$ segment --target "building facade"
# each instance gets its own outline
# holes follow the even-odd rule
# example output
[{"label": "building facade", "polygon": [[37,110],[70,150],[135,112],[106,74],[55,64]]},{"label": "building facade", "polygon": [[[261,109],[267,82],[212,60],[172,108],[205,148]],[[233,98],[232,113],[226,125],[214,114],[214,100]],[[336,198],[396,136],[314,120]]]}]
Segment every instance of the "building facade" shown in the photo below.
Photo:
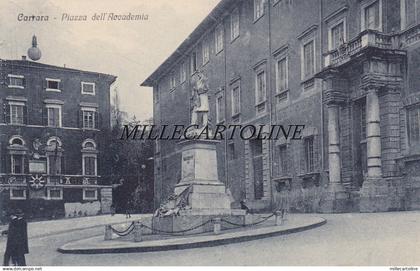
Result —
[{"label": "building facade", "polygon": [[102,134],[110,130],[110,86],[116,80],[116,76],[49,65],[21,59],[23,60],[0,60],[0,103],[2,108],[0,116],[0,205],[4,216],[17,207],[24,210],[27,217],[69,217],[91,215],[108,212],[112,201],[112,190],[110,181],[105,178],[109,173],[104,162],[105,138]]},{"label": "building facade", "polygon": [[[291,210],[299,212],[323,211],[328,212],[357,211],[367,212],[416,209],[420,208],[420,174],[415,170],[420,164],[420,93],[418,87],[419,74],[420,0],[323,0],[311,1],[289,0],[222,0],[178,48],[142,85],[153,86],[155,125],[188,124],[190,115],[191,77],[199,69],[209,78],[211,119],[213,123],[230,124],[279,125],[305,125],[301,140],[226,139],[218,145],[219,179],[229,187],[236,202],[246,199],[249,207],[256,210],[275,209],[277,194],[285,189],[289,190]],[[155,157],[155,194],[156,206],[169,195],[180,178],[180,153],[175,141],[157,141]]]}]

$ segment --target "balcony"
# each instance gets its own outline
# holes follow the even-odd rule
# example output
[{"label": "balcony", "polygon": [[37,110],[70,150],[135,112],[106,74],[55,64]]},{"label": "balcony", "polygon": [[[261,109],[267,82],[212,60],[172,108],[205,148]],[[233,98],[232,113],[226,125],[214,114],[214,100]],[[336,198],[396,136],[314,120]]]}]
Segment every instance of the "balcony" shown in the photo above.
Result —
[{"label": "balcony", "polygon": [[31,186],[35,188],[38,188],[54,186],[73,188],[84,187],[100,187],[105,185],[99,176],[68,175],[57,175],[35,174],[0,174],[0,186],[7,187],[22,187]]},{"label": "balcony", "polygon": [[324,68],[333,68],[338,67],[349,62],[351,59],[356,57],[369,48],[379,49],[384,51],[388,50],[389,53],[398,54],[405,54],[403,49],[411,44],[420,40],[420,24],[404,31],[391,34],[386,34],[373,30],[366,30],[362,32],[355,38],[346,43],[342,44],[339,48],[329,52],[324,55]]}]

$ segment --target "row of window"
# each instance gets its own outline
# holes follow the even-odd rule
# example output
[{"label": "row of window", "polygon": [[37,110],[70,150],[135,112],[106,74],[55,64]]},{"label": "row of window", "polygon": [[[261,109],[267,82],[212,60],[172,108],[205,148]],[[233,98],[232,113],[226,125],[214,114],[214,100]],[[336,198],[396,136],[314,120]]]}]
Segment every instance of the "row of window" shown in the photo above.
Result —
[{"label": "row of window", "polygon": [[[274,176],[288,176],[290,173],[289,166],[290,162],[290,157],[288,154],[288,144],[282,144],[275,147],[274,154],[274,165],[273,172]],[[307,173],[312,173],[316,170],[315,167],[315,161],[314,140],[314,136],[309,136],[311,137],[307,137],[303,140],[303,144],[304,149],[303,153],[304,159],[304,171]],[[227,145],[227,156],[230,161],[236,160],[238,157],[237,151],[235,148],[235,143],[230,141]],[[262,145],[256,152],[257,155],[262,155]],[[259,143],[262,144],[261,140]]]},{"label": "row of window", "polygon": [[[47,187],[46,192],[46,197],[44,197],[48,200],[63,200],[63,188],[61,187]],[[10,188],[10,199],[13,200],[26,200],[27,198],[27,189],[25,188]],[[90,201],[97,200],[98,198],[98,193],[97,189],[93,188],[83,188],[83,195],[82,193],[83,200]]]},{"label": "row of window", "polygon": [[[381,8],[382,0],[378,0],[362,5],[362,17],[361,19],[362,29],[382,30]],[[342,18],[333,22],[328,28],[328,46],[329,50],[334,50],[347,41],[346,18]],[[311,39],[302,44],[302,80],[305,80],[313,76],[315,72],[315,39]],[[240,22],[239,8],[235,8],[230,15],[230,24],[231,42],[239,36]],[[223,50],[225,33],[223,25],[219,24],[215,29],[214,33],[215,51],[216,54]],[[201,44],[202,65],[208,64],[210,57],[210,45],[209,38],[204,38]],[[264,14],[264,0],[254,0],[254,19],[256,20]],[[197,51],[192,51],[190,58],[190,70],[192,74],[198,70],[198,66]],[[187,79],[187,66],[185,61],[181,63],[179,70],[179,81],[182,85]],[[177,76],[175,71],[170,74],[169,87],[171,90],[175,89],[177,82]],[[277,89],[284,87],[285,83],[277,85]]]},{"label": "row of window", "polygon": [[[37,161],[37,171],[41,170],[41,172],[51,175],[59,175],[66,171],[64,167],[65,165],[64,160],[65,156],[61,150],[62,143],[58,137],[52,137],[47,142],[47,147],[49,148],[49,152],[47,152],[45,162],[42,160]],[[91,139],[86,139],[82,144],[82,176],[97,176],[97,147],[95,141]],[[24,151],[18,154],[13,151],[10,155],[10,160],[11,166],[9,171],[13,174],[24,174],[31,170],[31,164],[35,161],[27,161],[27,155]],[[9,141],[11,150],[17,147],[25,147],[25,142],[21,136],[14,136]]]},{"label": "row of window", "polygon": [[[82,154],[82,175],[87,176],[97,176],[97,154]],[[64,156],[56,157],[53,155],[47,155],[47,161],[46,159],[47,169],[47,174],[60,175],[64,170],[65,172],[64,165]],[[26,155],[16,154],[10,154],[11,164],[11,174],[24,174],[27,172],[26,159]]]},{"label": "row of window", "polygon": [[[239,37],[240,24],[240,20],[239,9],[235,8],[230,15],[230,38],[232,42]],[[215,51],[216,54],[220,53],[224,48],[224,41],[225,33],[223,25],[219,24],[215,29],[214,33]],[[210,58],[210,45],[209,38],[203,40],[201,46],[202,66],[209,62]],[[190,70],[193,75],[198,69],[198,55],[196,51],[192,51],[190,58]],[[179,73],[179,81],[181,84],[185,82],[187,78],[187,62],[185,61],[180,64]],[[170,89],[172,90],[176,87],[177,79],[176,72],[171,72],[169,81]]]},{"label": "row of window", "polygon": [[[27,117],[27,110],[26,103],[21,101],[11,101],[8,105],[5,110],[5,121],[10,124],[17,125],[24,125],[28,124]],[[79,124],[80,128],[87,129],[99,129],[99,115],[95,107],[81,107],[79,114]],[[45,106],[44,119],[44,125],[52,127],[63,127],[62,114],[62,104],[48,104]]]},{"label": "row of window", "polygon": [[[282,57],[277,60],[276,65],[276,90],[277,102],[282,103],[288,99],[288,64],[287,57]],[[265,67],[260,68],[255,70],[255,106],[259,107],[267,101],[267,77]],[[235,117],[239,115],[241,111],[241,93],[240,82],[239,80],[231,85],[230,93],[231,107],[231,116]],[[218,93],[216,97],[216,121],[219,123],[225,120],[225,102],[224,98],[223,93]]]},{"label": "row of window", "polygon": [[[24,89],[26,85],[26,81],[24,76],[20,75],[12,74],[8,74],[8,80],[9,78],[8,87],[11,88],[17,88]],[[46,78],[44,82],[44,87],[46,91],[61,92],[62,88],[61,83],[61,79],[58,79]],[[83,82],[82,80],[81,85],[81,94],[91,95],[95,95],[95,83],[93,82]]]},{"label": "row of window", "polygon": [[[408,123],[408,142],[409,142],[411,151],[415,153],[420,151],[420,106],[410,107],[407,111]],[[360,124],[359,138],[360,140],[360,153],[359,155],[361,163],[361,168],[363,172],[367,172],[366,134],[366,104],[363,100],[359,105],[360,118],[359,116]],[[275,158],[274,176],[287,176],[289,173],[289,162],[287,144],[283,144],[276,147],[274,160]],[[314,151],[314,137],[308,137],[304,139],[304,148],[305,168],[306,172],[314,172],[314,167],[315,156]],[[228,152],[230,159],[235,159],[236,155],[234,149],[234,143],[228,143]]]}]

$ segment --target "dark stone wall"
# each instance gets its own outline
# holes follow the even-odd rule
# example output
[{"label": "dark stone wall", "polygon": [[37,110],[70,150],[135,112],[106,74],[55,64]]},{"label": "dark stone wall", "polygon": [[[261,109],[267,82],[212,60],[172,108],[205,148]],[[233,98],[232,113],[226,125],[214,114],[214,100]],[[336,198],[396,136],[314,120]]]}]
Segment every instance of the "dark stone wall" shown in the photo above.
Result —
[{"label": "dark stone wall", "polygon": [[[291,182],[291,208],[296,211],[317,211],[323,189],[328,181],[328,155],[327,108],[322,102],[322,81],[317,79],[303,80],[301,67],[302,43],[313,37],[315,44],[316,72],[322,71],[324,54],[328,52],[328,37],[330,28],[339,18],[346,18],[347,41],[354,39],[361,33],[361,6],[370,0],[266,1],[264,9],[265,15],[255,21],[253,14],[253,0],[243,0],[235,3],[222,18],[218,18],[213,27],[220,23],[225,27],[224,51],[216,54],[214,50],[214,27],[208,30],[173,67],[168,67],[168,73],[163,73],[159,81],[160,104],[154,108],[156,124],[187,124],[189,120],[190,75],[192,71],[187,71],[187,81],[181,85],[178,81],[175,90],[169,91],[169,75],[173,70],[178,75],[180,65],[184,60],[189,64],[190,52],[197,51],[198,65],[208,75],[210,88],[211,119],[215,122],[215,92],[220,91],[226,99],[226,116],[224,124],[305,124],[307,128],[306,136],[314,137],[315,168],[313,173],[305,172],[303,141],[288,142],[289,176],[276,176],[273,169],[276,165],[276,149],[281,142],[269,142],[269,153],[265,155],[265,181],[270,183],[270,189],[264,189],[265,197],[262,201],[251,203],[259,209],[275,206],[277,188],[285,181]],[[419,203],[414,199],[418,192],[418,174],[413,170],[418,164],[418,159],[404,164],[402,169],[398,167],[402,157],[411,153],[406,131],[406,108],[416,102],[405,101],[409,95],[418,96],[420,51],[417,43],[407,48],[407,57],[401,65],[404,81],[401,89],[380,94],[382,143],[382,161],[384,177],[390,185],[390,193],[404,198],[405,185],[408,189],[406,202],[390,204],[396,208]],[[358,209],[358,192],[363,182],[361,151],[359,104],[364,100],[365,92],[361,87],[361,78],[363,74],[363,63],[356,61],[340,70],[350,98],[342,106],[339,113],[340,131],[340,147],[342,162],[342,183],[350,191],[353,210]],[[249,145],[246,141],[236,138],[231,141],[219,143],[218,148],[219,179],[226,183],[231,190],[235,200],[252,199],[252,174]],[[165,164],[165,171],[157,169],[156,173],[155,202],[161,202],[173,189],[179,178],[180,154],[174,141],[161,141],[161,151],[157,156],[156,164]],[[280,103],[275,95],[275,64],[278,55],[288,56],[288,102]],[[391,0],[382,0],[382,24],[384,33],[392,33],[400,30],[400,2]],[[257,66],[267,71],[267,100],[264,113],[257,113],[255,102],[255,70]],[[241,89],[241,113],[239,118],[231,118],[231,89],[238,84]],[[230,41],[230,12],[238,7],[240,15],[240,35],[236,40]],[[204,66],[201,62],[201,44],[204,38],[210,40],[210,61]],[[236,158],[230,159],[225,145],[234,142]],[[396,178],[406,169],[412,177],[404,184],[404,179]]]}]

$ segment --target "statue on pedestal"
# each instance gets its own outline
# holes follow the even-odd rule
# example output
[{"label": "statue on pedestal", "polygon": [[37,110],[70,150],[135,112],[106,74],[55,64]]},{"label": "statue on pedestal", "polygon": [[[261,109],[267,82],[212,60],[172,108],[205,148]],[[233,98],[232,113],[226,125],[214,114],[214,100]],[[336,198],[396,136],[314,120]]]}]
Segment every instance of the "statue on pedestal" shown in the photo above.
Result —
[{"label": "statue on pedestal", "polygon": [[208,83],[208,79],[202,71],[199,71],[193,76],[192,81],[191,106],[191,125],[197,125],[198,129],[191,131],[195,134],[200,134],[201,130],[206,128],[209,124],[209,98],[208,94],[209,90]]}]

